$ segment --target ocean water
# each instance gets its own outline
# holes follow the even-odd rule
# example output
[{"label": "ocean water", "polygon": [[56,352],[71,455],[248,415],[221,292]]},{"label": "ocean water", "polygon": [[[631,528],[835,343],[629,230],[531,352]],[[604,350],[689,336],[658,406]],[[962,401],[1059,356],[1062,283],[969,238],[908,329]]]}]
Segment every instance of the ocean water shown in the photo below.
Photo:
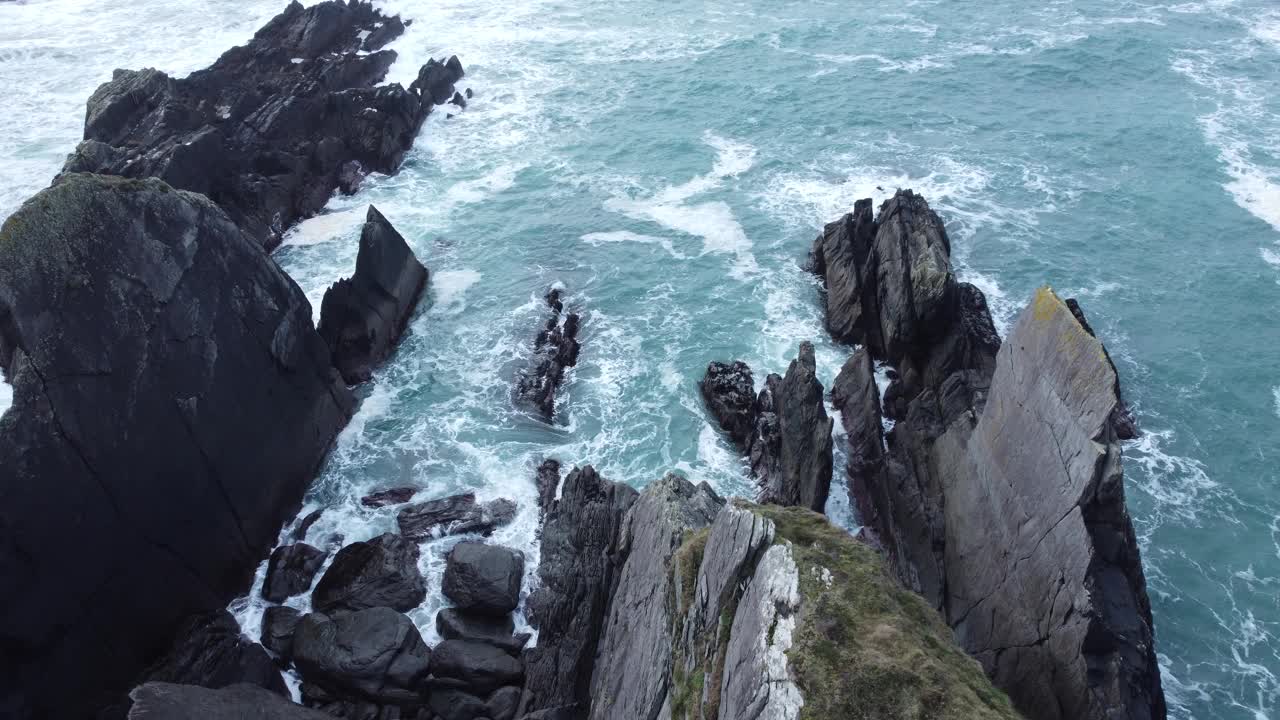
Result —
[{"label": "ocean water", "polygon": [[[326,286],[352,269],[365,206],[376,203],[433,271],[429,293],[397,355],[360,392],[362,404],[303,508],[328,508],[309,538],[359,540],[394,528],[394,509],[364,510],[357,498],[370,491],[409,483],[428,497],[464,490],[521,502],[521,517],[494,537],[537,558],[532,468],[544,456],[594,465],[608,477],[641,486],[672,469],[734,495],[752,491],[741,462],[708,421],[695,386],[708,360],[741,358],[758,372],[783,371],[802,339],[816,342],[821,379],[828,385],[849,352],[824,334],[816,284],[798,266],[820,226],[864,197],[885,198],[900,186],[922,192],[947,222],[959,275],[986,290],[1002,331],[1039,284],[1080,300],[1113,355],[1144,434],[1125,448],[1128,501],[1142,545],[1170,714],[1178,718],[1280,718],[1280,290],[1280,8],[1264,0],[1184,2],[880,3],[714,0],[696,3],[451,0],[393,0],[384,6],[417,21],[393,47],[402,54],[389,79],[406,83],[426,57],[458,53],[477,96],[461,114],[432,116],[400,175],[372,178],[356,197],[334,197],[326,214],[300,225],[276,256],[317,306]],[[0,78],[8,111],[0,116],[0,217],[47,184],[80,136],[84,100],[115,68],[152,66],[180,74],[205,65],[283,7],[283,1],[94,3],[82,0],[0,3]],[[541,295],[558,283],[584,318],[582,358],[561,393],[561,419],[550,427],[510,408],[511,382],[545,313]],[[447,540],[424,545],[423,568],[437,589]],[[232,606],[254,634],[262,606],[248,599]],[[857,524],[838,488],[827,510],[839,523]],[[437,593],[412,616],[432,639]]]}]

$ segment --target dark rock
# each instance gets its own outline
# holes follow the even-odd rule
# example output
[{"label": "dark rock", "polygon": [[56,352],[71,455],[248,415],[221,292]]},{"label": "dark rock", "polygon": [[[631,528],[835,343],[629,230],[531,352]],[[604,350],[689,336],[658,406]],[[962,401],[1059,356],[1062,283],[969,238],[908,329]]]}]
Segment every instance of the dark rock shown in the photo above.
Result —
[{"label": "dark rock", "polygon": [[242,636],[239,626],[229,612],[223,610],[191,618],[179,631],[176,641],[170,653],[145,673],[146,681],[196,685],[211,688],[218,688],[239,683],[249,683],[283,695],[288,693],[278,668],[261,645],[249,641]]},{"label": "dark rock", "polygon": [[815,241],[810,256],[809,270],[824,277],[826,286],[826,322],[828,329],[836,339],[851,343],[880,344],[875,288],[874,264],[868,262],[878,227],[873,217],[871,199],[856,201],[854,212],[826,226],[823,232]]},{"label": "dark rock", "polygon": [[461,92],[455,92],[450,101],[450,103],[460,108],[465,109],[467,104],[466,99]]},{"label": "dark rock", "polygon": [[442,586],[442,592],[462,610],[492,616],[503,616],[513,611],[518,605],[524,570],[524,557],[522,553],[506,548],[478,542],[460,542],[451,549],[447,556]]},{"label": "dark rock", "polygon": [[772,396],[771,402],[776,419],[777,440],[764,445],[772,451],[776,446],[776,457],[753,458],[753,467],[757,472],[761,488],[760,502],[803,506],[818,512],[824,512],[832,475],[832,434],[833,422],[827,415],[823,402],[823,386],[816,378],[816,362],[812,343],[802,342],[797,356],[780,382],[764,390]]},{"label": "dark rock", "polygon": [[294,634],[302,616],[298,610],[285,606],[272,606],[265,609],[263,616],[261,630],[261,643],[267,649],[273,652],[283,660],[288,661],[292,655],[292,647]]},{"label": "dark rock", "polygon": [[471,693],[456,689],[441,689],[432,691],[429,703],[431,708],[441,720],[475,720],[485,716],[488,710],[488,706],[485,701]]},{"label": "dark rock", "polygon": [[369,380],[374,367],[388,356],[399,340],[428,281],[428,271],[418,260],[403,238],[371,204],[361,235],[355,273],[350,279],[342,279],[328,289],[323,298],[318,332],[332,350],[334,363],[348,383],[353,385]]},{"label": "dark rock", "polygon": [[305,540],[310,527],[322,516],[324,509],[320,508],[313,511],[303,518],[294,529],[291,535],[294,540],[299,541]]},{"label": "dark rock", "polygon": [[134,704],[128,716],[131,720],[329,720],[331,716],[293,703],[285,697],[253,685],[237,684],[218,689],[210,689],[197,686],[156,682],[149,682],[134,689],[130,695]]},{"label": "dark rock", "polygon": [[[1137,425],[1136,418],[1123,399],[1119,382],[1119,373],[1104,345],[1103,350],[1117,378],[1116,382],[1115,393],[1119,401],[1112,419],[1118,438],[1122,440],[1136,439],[1140,435]],[[1095,332],[1088,322],[1077,300],[1073,298],[1069,298],[1064,301],[1069,309],[1080,324],[1089,335],[1096,337]]]},{"label": "dark rock", "polygon": [[406,503],[413,498],[418,489],[413,487],[393,488],[373,493],[362,497],[361,502],[363,506],[373,508]]},{"label": "dark rock", "polygon": [[561,290],[553,289],[546,295],[546,300],[553,313],[535,340],[534,352],[529,364],[518,376],[516,386],[516,396],[518,401],[537,410],[546,422],[553,420],[555,409],[555,396],[568,368],[576,366],[580,346],[576,338],[580,324],[580,316],[575,313],[564,313]]},{"label": "dark rock", "polygon": [[488,643],[513,655],[518,655],[530,638],[528,633],[514,634],[514,624],[510,616],[499,617],[470,613],[454,608],[442,608],[436,616],[436,630],[443,639],[457,639]]},{"label": "dark rock", "polygon": [[465,89],[465,96],[467,99],[471,99],[474,95],[473,90],[469,87]]},{"label": "dark rock", "polygon": [[832,386],[832,402],[841,413],[842,423],[847,435],[848,455],[846,468],[851,503],[857,510],[863,525],[875,533],[882,524],[877,515],[877,503],[870,497],[884,468],[884,437],[878,388],[875,381],[874,368],[869,352],[864,348],[859,348],[843,366]]},{"label": "dark rock", "polygon": [[518,684],[523,680],[524,672],[522,663],[504,651],[489,644],[462,640],[446,640],[437,645],[432,653],[430,671],[434,677],[461,680],[468,689],[478,695],[484,696],[506,685]]},{"label": "dark rock", "polygon": [[464,75],[461,63],[456,56],[451,56],[444,64],[432,58],[420,69],[418,77],[410,86],[410,90],[420,93],[424,103],[429,99],[437,106],[446,103],[454,91],[454,84]]},{"label": "dark rock", "polygon": [[527,680],[519,715],[544,713],[543,717],[582,717],[589,707],[592,669],[611,589],[616,577],[619,536],[624,517],[638,495],[631,487],[605,480],[590,466],[574,469],[565,479],[561,495],[548,510],[541,534],[540,585],[525,602],[529,620],[539,631],[539,644],[525,652]]},{"label": "dark rock", "polygon": [[376,607],[332,616],[316,613],[305,616],[298,625],[293,642],[293,656],[296,667],[304,680],[340,697],[353,697],[381,703],[420,704],[424,701],[421,685],[433,660],[433,655],[408,617],[387,607]]},{"label": "dark rock", "polygon": [[539,465],[536,474],[536,483],[540,513],[545,514],[554,502],[561,480],[561,465],[558,460],[548,458]]},{"label": "dark rock", "polygon": [[261,595],[269,601],[279,603],[293,596],[307,591],[327,556],[325,552],[304,543],[277,547],[270,556]]},{"label": "dark rock", "polygon": [[500,689],[491,694],[485,704],[486,708],[485,715],[493,720],[512,720],[515,716],[521,697],[521,691],[520,687],[508,686]]},{"label": "dark rock", "polygon": [[184,617],[220,609],[245,590],[351,412],[352,398],[329,363],[328,352],[312,325],[310,305],[297,285],[211,201],[150,179],[142,181],[87,175],[65,175],[14,213],[0,230],[0,364],[13,388],[14,405],[0,420],[0,572],[0,665],[0,707],[14,717],[81,717],[123,697],[144,668],[165,652]]},{"label": "dark rock", "polygon": [[381,49],[404,33],[407,24],[402,22],[399,16],[393,16],[380,23],[375,23],[374,28],[365,38],[361,48],[365,52],[373,52]]},{"label": "dark rock", "polygon": [[95,172],[137,178],[155,176],[178,188],[204,194],[218,204],[245,233],[269,250],[277,245],[285,229],[320,210],[337,187],[351,190],[352,182],[341,177],[344,171],[395,173],[433,106],[445,102],[463,71],[456,58],[444,65],[433,61],[421,70],[430,76],[428,93],[418,81],[408,91],[397,84],[379,85],[397,56],[393,51],[359,52],[384,45],[402,30],[368,3],[330,1],[305,8],[295,1],[259,31],[248,44],[228,50],[212,66],[183,78],[172,78],[157,70],[119,71],[88,100],[83,142],[68,159],[63,172]]},{"label": "dark rock", "polygon": [[709,411],[721,427],[744,452],[748,450],[755,425],[755,407],[756,395],[753,377],[750,369],[744,362],[736,361],[731,364],[713,362],[708,365],[704,378],[699,384],[700,391]]},{"label": "dark rock", "polygon": [[493,530],[512,522],[518,509],[514,502],[502,498],[484,502],[477,502],[473,493],[465,493],[407,506],[399,512],[397,519],[401,533],[406,537],[420,540],[433,537],[472,533],[490,534]]},{"label": "dark rock", "polygon": [[388,533],[364,542],[356,542],[341,549],[316,586],[312,596],[312,604],[317,612],[327,612],[383,607],[406,611],[416,608],[426,597],[426,585],[418,567],[419,549],[416,543],[393,533]]}]

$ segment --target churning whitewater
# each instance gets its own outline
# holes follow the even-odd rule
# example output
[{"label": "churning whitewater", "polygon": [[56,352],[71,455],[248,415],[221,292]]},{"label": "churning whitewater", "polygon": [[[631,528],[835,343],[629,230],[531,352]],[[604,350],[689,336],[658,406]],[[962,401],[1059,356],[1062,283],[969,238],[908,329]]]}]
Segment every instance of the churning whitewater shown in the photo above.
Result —
[{"label": "churning whitewater", "polygon": [[[1163,678],[1172,718],[1273,718],[1280,705],[1280,325],[1280,13],[1265,0],[1164,4],[1083,0],[1040,7],[1008,1],[967,8],[921,1],[885,13],[838,3],[722,1],[675,7],[651,1],[593,3],[394,0],[378,5],[415,22],[391,47],[400,54],[387,80],[408,85],[429,57],[460,56],[475,94],[464,111],[431,115],[399,175],[370,177],[356,196],[333,198],[324,213],[292,229],[274,257],[305,291],[317,316],[328,283],[351,272],[366,206],[376,204],[432,271],[428,293],[397,352],[362,389],[359,408],[301,510],[325,509],[309,536],[334,547],[395,529],[395,507],[367,509],[359,498],[373,491],[412,484],[424,499],[473,489],[480,499],[511,498],[521,510],[492,540],[526,552],[525,593],[535,583],[538,553],[535,466],[545,457],[594,466],[606,477],[642,487],[673,469],[728,496],[754,491],[743,462],[707,414],[696,385],[710,359],[737,358],[763,373],[785,371],[801,340],[816,344],[818,377],[828,388],[849,353],[825,332],[817,281],[800,266],[818,229],[869,196],[878,204],[904,187],[922,194],[946,222],[958,275],[986,293],[1001,334],[1040,284],[1081,299],[1114,359],[1143,433],[1125,446],[1128,503],[1142,547]],[[85,99],[117,68],[155,67],[179,76],[205,66],[283,8],[276,0],[216,3],[151,0],[123,4],[32,0],[0,4],[0,76],[9,110],[0,121],[0,218],[49,183],[82,135]],[[554,285],[583,318],[581,358],[560,391],[558,420],[550,426],[512,407],[513,383],[545,315],[544,293]],[[265,562],[249,594],[231,606],[243,628],[258,628]],[[429,588],[438,589],[450,540],[423,545],[422,569]],[[411,616],[431,645],[442,596],[434,591]],[[847,528],[857,523],[842,487],[833,491],[827,513]],[[0,411],[13,401],[0,382]],[[846,459],[837,441],[836,478]],[[288,602],[305,611],[306,594]]]}]

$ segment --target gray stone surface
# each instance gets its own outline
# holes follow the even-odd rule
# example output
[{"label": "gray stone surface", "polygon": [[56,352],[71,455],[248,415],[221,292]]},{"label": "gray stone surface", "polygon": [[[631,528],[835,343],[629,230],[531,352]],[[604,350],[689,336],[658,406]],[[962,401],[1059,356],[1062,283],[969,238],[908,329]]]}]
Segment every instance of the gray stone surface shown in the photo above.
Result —
[{"label": "gray stone surface", "polygon": [[625,556],[604,626],[591,682],[591,719],[624,718],[655,720],[666,701],[671,679],[673,610],[670,605],[671,583],[671,558],[684,539],[685,532],[709,526],[725,502],[704,483],[696,486],[678,475],[670,474],[646,487],[629,512],[619,541],[619,553]]},{"label": "gray stone surface", "polygon": [[262,590],[263,599],[278,603],[309,590],[313,580],[327,556],[325,552],[306,543],[278,546],[270,556]]},{"label": "gray stone surface", "polygon": [[949,311],[955,284],[949,261],[950,244],[942,221],[922,197],[909,190],[900,190],[882,205],[876,218],[877,228],[871,260],[875,275],[876,299],[882,355],[891,358],[907,356],[916,347],[928,340],[933,325]]},{"label": "gray stone surface", "polygon": [[157,682],[149,682],[134,689],[131,694],[133,704],[128,716],[132,720],[331,720],[332,716],[296,704],[281,695],[263,689],[254,685],[238,684],[219,689],[210,689],[197,686]]},{"label": "gray stone surface", "polygon": [[759,438],[766,448],[765,454],[776,453],[776,457],[757,458],[753,447],[753,466],[756,470],[760,484],[760,502],[784,505],[798,505],[823,513],[829,493],[832,474],[832,436],[833,420],[827,416],[823,399],[823,386],[816,378],[816,363],[813,345],[802,341],[797,359],[792,361],[785,376],[763,392],[770,395],[776,423],[776,441]]},{"label": "gray stone surface", "polygon": [[304,616],[296,629],[293,642],[294,663],[303,679],[338,697],[393,703],[424,703],[423,684],[433,655],[408,616],[385,607],[376,608],[330,615],[315,613]]},{"label": "gray stone surface", "polygon": [[484,697],[504,686],[519,685],[523,679],[524,671],[523,664],[508,653],[487,643],[464,640],[446,640],[437,645],[432,653],[430,672],[436,680],[446,679],[460,681],[462,690],[480,697]]},{"label": "gray stone surface", "polygon": [[341,549],[312,592],[312,604],[316,611],[358,610],[375,607],[387,607],[403,611],[412,610],[422,602],[426,594],[426,584],[418,567],[419,549],[416,543],[393,533],[387,533],[367,541],[353,543]]},{"label": "gray stone surface", "polygon": [[448,552],[442,586],[443,593],[462,610],[501,617],[513,611],[518,606],[525,567],[523,554],[509,548],[468,541],[458,543]]},{"label": "gray stone surface", "polygon": [[883,467],[884,455],[884,437],[880,397],[874,374],[874,365],[869,352],[864,348],[858,348],[844,365],[833,383],[831,395],[833,404],[840,413],[847,440],[846,472],[849,480],[848,487],[851,503],[857,510],[864,526],[870,528],[873,533],[878,532],[877,504],[871,496]]},{"label": "gray stone surface", "polygon": [[826,326],[835,339],[851,343],[879,344],[879,326],[877,316],[873,266],[867,262],[876,234],[877,226],[873,217],[872,200],[865,199],[857,201],[853,212],[828,225],[815,241],[810,257],[810,270],[824,277],[826,288]]},{"label": "gray stone surface", "polygon": [[477,501],[473,493],[464,493],[405,506],[398,512],[397,521],[400,531],[405,537],[421,540],[459,534],[476,533],[487,535],[497,528],[509,524],[515,517],[518,508],[514,502],[503,498],[486,501]]}]

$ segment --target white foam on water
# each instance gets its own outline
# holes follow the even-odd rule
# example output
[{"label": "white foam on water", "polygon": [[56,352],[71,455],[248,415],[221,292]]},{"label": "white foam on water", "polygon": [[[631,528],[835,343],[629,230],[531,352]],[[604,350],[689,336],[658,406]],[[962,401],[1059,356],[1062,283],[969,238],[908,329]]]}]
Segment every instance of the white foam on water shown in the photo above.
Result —
[{"label": "white foam on water", "polygon": [[306,246],[329,242],[340,239],[348,239],[358,234],[365,221],[366,209],[362,207],[322,213],[302,221],[289,230],[283,238],[283,244],[295,246]]},{"label": "white foam on water", "polygon": [[1269,45],[1274,49],[1280,50],[1280,12],[1274,9],[1254,18],[1248,29],[1250,35],[1257,40]]},{"label": "white foam on water", "polygon": [[449,202],[456,205],[477,203],[513,186],[518,172],[528,166],[520,163],[512,163],[498,166],[478,179],[459,182],[449,188],[446,197]]},{"label": "white foam on water", "polygon": [[12,387],[0,377],[0,417],[2,417],[13,404],[13,392]]},{"label": "white foam on water", "polygon": [[440,271],[433,274],[430,279],[430,289],[436,299],[432,308],[433,313],[440,312],[454,314],[461,312],[466,306],[465,295],[469,289],[481,280],[482,274],[478,271],[470,269]]},{"label": "white foam on water", "polygon": [[668,254],[677,259],[688,259],[688,257],[675,249],[673,241],[669,238],[648,235],[622,230],[620,231],[595,232],[582,235],[581,239],[588,244],[598,246],[602,244],[632,242],[636,243],[657,245],[663,248]]},{"label": "white foam on water", "polygon": [[1277,416],[1280,416],[1280,386],[1276,386],[1273,390],[1274,408]]}]

